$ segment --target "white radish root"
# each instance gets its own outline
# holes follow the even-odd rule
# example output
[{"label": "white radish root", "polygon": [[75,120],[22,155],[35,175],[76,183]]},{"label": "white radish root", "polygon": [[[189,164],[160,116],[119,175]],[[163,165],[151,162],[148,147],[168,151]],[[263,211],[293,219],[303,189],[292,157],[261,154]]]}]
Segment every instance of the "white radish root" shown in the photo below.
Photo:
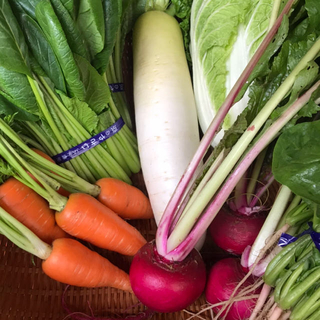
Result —
[{"label": "white radish root", "polygon": [[182,36],[178,22],[168,14],[158,11],[149,11],[141,16],[136,23],[133,36],[134,102],[138,144],[143,175],[157,225],[177,185],[199,144],[199,132],[195,102],[190,74],[186,59]]}]

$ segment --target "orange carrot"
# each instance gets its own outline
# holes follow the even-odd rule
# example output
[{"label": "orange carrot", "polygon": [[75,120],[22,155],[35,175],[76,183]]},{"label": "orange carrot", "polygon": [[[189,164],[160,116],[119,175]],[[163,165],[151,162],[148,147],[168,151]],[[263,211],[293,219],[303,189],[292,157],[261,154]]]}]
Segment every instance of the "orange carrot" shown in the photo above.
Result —
[{"label": "orange carrot", "polygon": [[68,236],[55,222],[54,210],[50,209],[46,200],[45,200],[34,191],[16,179],[11,177],[0,186],[0,206],[15,218],[35,233],[40,238],[47,243],[51,243],[55,239]]},{"label": "orange carrot", "polygon": [[100,193],[98,196],[98,200],[116,213],[121,217],[125,219],[149,219],[153,217],[153,213],[150,202],[146,195],[142,191],[137,188],[126,183],[118,179],[112,178],[104,178],[97,181],[96,185],[100,186]]},{"label": "orange carrot", "polygon": [[52,250],[48,258],[42,262],[42,268],[45,274],[57,281],[75,286],[86,287],[106,287],[108,286],[123,290],[132,292],[132,291],[128,274],[114,265],[105,258],[101,256],[97,253],[89,249],[74,239],[65,239],[56,239],[52,245]]},{"label": "orange carrot", "polygon": [[[35,148],[30,148],[39,155],[46,159],[52,163],[55,163],[53,159],[45,153],[44,152],[40,150]],[[62,187],[60,187],[57,191],[59,194],[64,196],[67,197],[70,195],[70,192],[66,190]],[[28,173],[31,178],[35,181],[41,186],[41,184],[32,174]]]},{"label": "orange carrot", "polygon": [[139,231],[124,220],[107,207],[92,196],[82,193],[73,193],[70,196],[63,210],[56,213],[56,222],[65,232],[76,237],[87,241],[99,247],[117,252],[126,255],[135,255],[138,250],[147,242]]}]

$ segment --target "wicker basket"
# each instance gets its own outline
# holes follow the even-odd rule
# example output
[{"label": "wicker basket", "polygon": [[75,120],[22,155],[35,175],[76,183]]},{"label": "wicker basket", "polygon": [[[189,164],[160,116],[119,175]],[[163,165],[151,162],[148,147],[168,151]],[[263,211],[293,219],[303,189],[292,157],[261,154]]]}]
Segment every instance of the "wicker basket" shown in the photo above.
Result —
[{"label": "wicker basket", "polygon": [[[66,286],[49,278],[42,272],[40,259],[36,258],[17,247],[4,237],[0,235],[0,320],[63,320],[67,315],[62,305],[62,299]],[[97,317],[123,317],[141,312],[144,308],[133,294],[111,288],[99,288],[93,289],[69,286],[65,293],[65,301],[71,311],[84,313],[89,315],[93,314]],[[227,255],[215,247],[209,238],[202,251],[203,256],[208,265]],[[130,259],[108,251],[94,248],[99,253],[124,270],[129,271]],[[140,221],[134,224],[149,240],[154,238],[156,229],[154,221]],[[163,314],[155,314],[152,319],[187,319],[191,315],[184,311],[179,313]],[[206,301],[203,296],[187,309],[191,312],[197,312]],[[202,319],[210,319],[208,315],[202,314]]]},{"label": "wicker basket", "polygon": [[[64,309],[62,303],[63,298],[70,310],[79,314],[85,314],[101,318],[122,318],[142,312],[144,308],[133,294],[111,288],[96,288],[96,289],[67,286],[51,279],[42,272],[41,265],[41,260],[21,250],[0,234],[0,320],[55,320],[72,319]],[[204,296],[201,296],[196,302],[187,309],[181,312],[162,314],[155,314],[151,319],[158,320],[170,320],[189,319],[193,313],[198,313],[206,303]],[[229,255],[217,247],[208,235],[201,251],[202,256],[208,269],[217,261]],[[132,59],[130,41],[127,40],[124,57],[124,82],[128,99],[133,111],[132,86]],[[128,272],[130,266],[131,258],[125,257],[119,254],[90,246],[93,249],[119,267]],[[156,225],[153,219],[145,221],[134,221],[130,222],[150,241],[155,238]],[[133,177],[133,184],[146,192],[141,173]],[[211,319],[211,312],[206,312],[192,319]],[[277,189],[273,188],[272,199]]]},{"label": "wicker basket", "polygon": [[[71,311],[99,317],[113,318],[124,317],[142,312],[144,308],[133,294],[111,288],[86,288],[67,286],[51,279],[42,272],[40,259],[36,258],[17,247],[4,237],[0,235],[0,320],[64,320],[68,315],[62,305],[62,297]],[[186,310],[177,313],[155,314],[151,319],[158,320],[169,320],[188,319],[192,313],[198,313],[206,303],[204,296],[202,296]],[[208,269],[217,261],[229,255],[214,244],[208,234],[201,253]],[[90,247],[119,267],[128,272],[132,258],[125,257],[119,254],[95,247]],[[143,220],[130,222],[150,241],[155,238],[156,226],[154,220]],[[134,184],[144,191],[143,177],[139,174],[134,177]],[[192,319],[211,319],[211,314],[207,312]],[[276,185],[271,188],[269,200],[274,199],[277,189]]]}]

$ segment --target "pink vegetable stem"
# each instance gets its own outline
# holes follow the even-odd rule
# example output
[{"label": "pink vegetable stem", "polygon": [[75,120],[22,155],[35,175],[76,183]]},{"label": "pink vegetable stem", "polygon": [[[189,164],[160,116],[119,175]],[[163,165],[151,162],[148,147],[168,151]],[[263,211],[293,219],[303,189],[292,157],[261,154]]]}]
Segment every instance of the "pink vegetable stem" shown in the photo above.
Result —
[{"label": "pink vegetable stem", "polygon": [[236,185],[245,172],[260,153],[277,135],[279,132],[287,123],[305,104],[310,98],[312,93],[320,86],[320,80],[290,106],[265,132],[248,152],[229,177],[219,192],[208,206],[206,210],[195,226],[183,242],[181,242],[179,246],[164,256],[170,260],[180,261],[184,259],[194,247],[197,242],[208,227],[230,195]]},{"label": "pink vegetable stem", "polygon": [[160,255],[166,255],[167,251],[167,240],[169,233],[171,223],[175,216],[176,211],[199,164],[203,158],[209,146],[217,131],[235,100],[241,89],[248,79],[254,68],[258,62],[277,32],[280,26],[284,16],[288,13],[295,0],[289,0],[283,10],[251,59],[224,101],[203,137],[195,154],[179,182],[176,189],[169,202],[164,212],[157,230],[156,239],[157,249]]},{"label": "pink vegetable stem", "polygon": [[271,288],[269,285],[265,284],[264,284],[261,291],[255,307],[249,319],[250,320],[255,320],[256,318],[256,317],[262,308],[266,301],[268,297],[271,290]]},{"label": "pink vegetable stem", "polygon": [[258,201],[270,186],[273,182],[274,181],[274,177],[272,173],[270,173],[266,184],[259,188],[258,189],[256,193],[251,201],[249,205],[251,208],[255,206]]}]

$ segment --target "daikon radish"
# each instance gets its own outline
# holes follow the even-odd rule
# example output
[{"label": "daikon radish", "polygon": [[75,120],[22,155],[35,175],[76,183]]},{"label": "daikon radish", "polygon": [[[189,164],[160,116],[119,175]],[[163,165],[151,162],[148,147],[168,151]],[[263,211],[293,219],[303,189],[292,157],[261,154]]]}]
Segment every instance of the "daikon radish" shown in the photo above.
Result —
[{"label": "daikon radish", "polygon": [[143,174],[156,222],[158,224],[169,200],[199,144],[199,132],[195,102],[190,75],[185,54],[182,36],[178,22],[171,16],[161,11],[150,11],[145,13],[138,19],[134,28],[133,41],[134,100],[138,144]]}]

